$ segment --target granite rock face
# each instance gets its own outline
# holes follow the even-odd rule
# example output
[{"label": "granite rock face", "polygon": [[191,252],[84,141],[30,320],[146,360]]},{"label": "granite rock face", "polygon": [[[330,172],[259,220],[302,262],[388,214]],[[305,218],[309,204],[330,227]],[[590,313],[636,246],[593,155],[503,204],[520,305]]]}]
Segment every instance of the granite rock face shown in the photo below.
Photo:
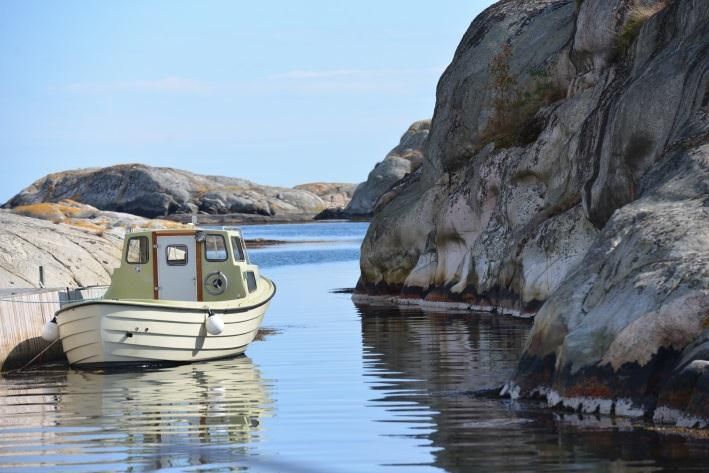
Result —
[{"label": "granite rock face", "polygon": [[38,266],[44,266],[45,287],[72,287],[109,284],[112,270],[119,265],[123,241],[123,230],[113,229],[98,234],[91,230],[67,224],[23,216],[6,210],[0,210],[0,288],[25,288],[38,286]]},{"label": "granite rock face", "polygon": [[182,224],[172,221],[146,218],[124,213],[98,210],[94,207],[69,200],[65,200],[55,203],[44,203],[21,206],[11,210],[0,210],[0,288],[15,288],[38,287],[38,267],[43,265],[45,274],[45,287],[76,287],[109,284],[112,271],[119,263],[126,229],[175,229],[184,228]]},{"label": "granite rock face", "polygon": [[[323,194],[324,198],[307,189],[293,189],[264,186],[242,179],[218,176],[206,176],[170,168],[151,167],[138,164],[130,164],[101,168],[82,169],[51,174],[35,182],[8,201],[3,207],[8,208],[44,202],[57,202],[67,198],[105,210],[123,212],[149,218],[163,217],[172,214],[254,214],[268,216],[293,215],[311,216],[345,199],[346,189]],[[339,192],[340,198],[334,197]]]},{"label": "granite rock face", "polygon": [[[432,300],[454,299],[482,305],[491,304],[520,312],[546,298],[566,269],[581,258],[598,230],[584,219],[580,206],[580,178],[570,182],[565,176],[576,174],[575,164],[568,159],[578,145],[576,129],[584,118],[578,109],[591,109],[593,104],[588,92],[572,99],[572,103],[559,103],[542,111],[548,121],[558,125],[545,129],[543,137],[530,146],[495,149],[494,144],[479,142],[493,111],[494,94],[491,88],[490,64],[504,43],[510,42],[513,53],[508,62],[510,73],[516,75],[519,89],[531,88],[541,74],[551,77],[554,88],[567,88],[571,80],[568,51],[574,28],[575,3],[536,0],[532,1],[505,1],[495,4],[475,19],[438,84],[436,106],[425,151],[424,165],[391,189],[376,214],[363,245],[360,290],[372,294],[398,294]],[[556,240],[558,233],[568,234],[571,228],[577,242]],[[528,260],[526,278],[521,269],[521,260]],[[547,264],[546,254],[555,254],[552,265]],[[528,295],[527,299],[520,298],[522,291]],[[529,71],[543,71],[534,75]]]},{"label": "granite rock face", "polygon": [[366,181],[358,185],[349,203],[344,210],[344,215],[350,217],[367,217],[371,215],[380,197],[386,193],[394,184],[408,174],[417,169],[423,164],[424,156],[423,150],[427,140],[430,127],[430,120],[422,120],[413,123],[400,139],[400,143],[388,153],[384,160],[376,164],[374,168],[369,174]]},{"label": "granite rock face", "polygon": [[397,183],[380,202],[362,247],[361,276],[355,298],[394,297],[400,302],[441,303],[537,316],[516,375],[504,391],[514,396],[544,396],[551,403],[582,410],[654,416],[657,421],[689,425],[707,425],[706,332],[709,327],[709,9],[703,0],[648,1],[618,0],[502,0],[475,18],[439,83],[436,105],[422,167]]}]

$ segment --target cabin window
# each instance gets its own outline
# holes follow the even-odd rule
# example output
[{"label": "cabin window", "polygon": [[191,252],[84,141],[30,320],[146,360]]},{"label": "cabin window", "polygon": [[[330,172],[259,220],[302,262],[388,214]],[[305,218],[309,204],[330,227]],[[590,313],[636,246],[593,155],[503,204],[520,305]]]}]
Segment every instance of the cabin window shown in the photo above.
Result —
[{"label": "cabin window", "polygon": [[255,291],[257,287],[257,283],[255,273],[252,271],[248,271],[247,273],[246,271],[246,276],[248,292],[251,293]]},{"label": "cabin window", "polygon": [[166,261],[168,265],[173,266],[183,266],[187,264],[188,260],[188,246],[179,244],[177,245],[168,245],[166,248]]},{"label": "cabin window", "polygon": [[130,264],[144,264],[148,262],[149,247],[148,244],[148,238],[144,236],[133,237],[128,240],[126,255],[126,262]]},{"label": "cabin window", "polygon": [[224,238],[222,235],[208,234],[205,240],[205,257],[207,261],[225,261],[228,255],[226,247],[226,243]]},{"label": "cabin window", "polygon": [[241,262],[246,261],[244,245],[240,237],[232,237],[232,243],[235,261],[239,261]]}]

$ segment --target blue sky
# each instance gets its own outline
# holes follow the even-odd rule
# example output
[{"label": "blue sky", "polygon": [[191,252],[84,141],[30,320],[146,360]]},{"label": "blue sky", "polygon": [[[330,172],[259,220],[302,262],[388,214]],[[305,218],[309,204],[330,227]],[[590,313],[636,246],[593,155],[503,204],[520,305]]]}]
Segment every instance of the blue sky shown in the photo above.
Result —
[{"label": "blue sky", "polygon": [[3,168],[0,178],[0,201],[4,201],[38,178],[52,171],[133,162],[187,169],[195,172],[241,177],[265,184],[289,186],[312,181],[359,182],[396,142],[409,123],[432,115],[437,80],[471,21],[490,1],[441,0],[437,2],[385,1],[269,1],[253,2],[212,0],[188,1],[60,1],[8,0],[0,3],[0,156]]}]

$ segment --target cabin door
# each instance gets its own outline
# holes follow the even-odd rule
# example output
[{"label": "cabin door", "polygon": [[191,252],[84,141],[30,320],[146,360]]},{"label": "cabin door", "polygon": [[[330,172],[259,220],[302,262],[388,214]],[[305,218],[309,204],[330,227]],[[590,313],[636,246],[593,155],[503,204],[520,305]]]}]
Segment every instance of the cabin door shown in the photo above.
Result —
[{"label": "cabin door", "polygon": [[157,258],[158,290],[159,300],[197,301],[197,266],[196,241],[193,235],[188,236],[157,236]]}]

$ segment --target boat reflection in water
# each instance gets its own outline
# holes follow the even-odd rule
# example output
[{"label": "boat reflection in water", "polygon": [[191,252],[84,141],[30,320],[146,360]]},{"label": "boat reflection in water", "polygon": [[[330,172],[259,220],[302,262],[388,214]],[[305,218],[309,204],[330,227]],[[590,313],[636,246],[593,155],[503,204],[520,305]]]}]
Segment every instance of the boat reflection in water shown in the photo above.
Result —
[{"label": "boat reflection in water", "polygon": [[[272,406],[267,386],[262,379],[258,369],[248,357],[243,357],[151,370],[116,372],[63,371],[63,380],[58,376],[47,385],[39,383],[34,387],[23,383],[14,393],[11,388],[7,394],[17,396],[12,410],[17,411],[17,403],[25,399],[26,403],[41,402],[17,425],[27,426],[28,422],[46,426],[34,436],[26,432],[21,439],[15,437],[6,418],[0,433],[0,448],[15,444],[13,455],[4,457],[3,463],[7,466],[38,467],[45,463],[69,470],[89,462],[95,470],[151,469],[238,462],[250,453],[250,445],[259,440],[261,419],[271,414]],[[55,401],[45,399],[41,392],[45,388],[54,394]]]},{"label": "boat reflection in water", "polygon": [[391,425],[391,435],[421,439],[421,446],[429,446],[433,456],[432,465],[450,472],[479,471],[569,471],[571,465],[580,470],[596,470],[603,463],[612,471],[652,471],[680,463],[688,469],[705,470],[709,456],[704,442],[682,436],[662,433],[642,420],[551,411],[539,402],[518,402],[487,396],[473,395],[474,391],[499,387],[513,374],[527,334],[532,325],[530,321],[486,314],[439,314],[412,309],[379,308],[360,305],[365,366],[372,387],[379,395],[370,402],[398,420],[381,419]]}]

